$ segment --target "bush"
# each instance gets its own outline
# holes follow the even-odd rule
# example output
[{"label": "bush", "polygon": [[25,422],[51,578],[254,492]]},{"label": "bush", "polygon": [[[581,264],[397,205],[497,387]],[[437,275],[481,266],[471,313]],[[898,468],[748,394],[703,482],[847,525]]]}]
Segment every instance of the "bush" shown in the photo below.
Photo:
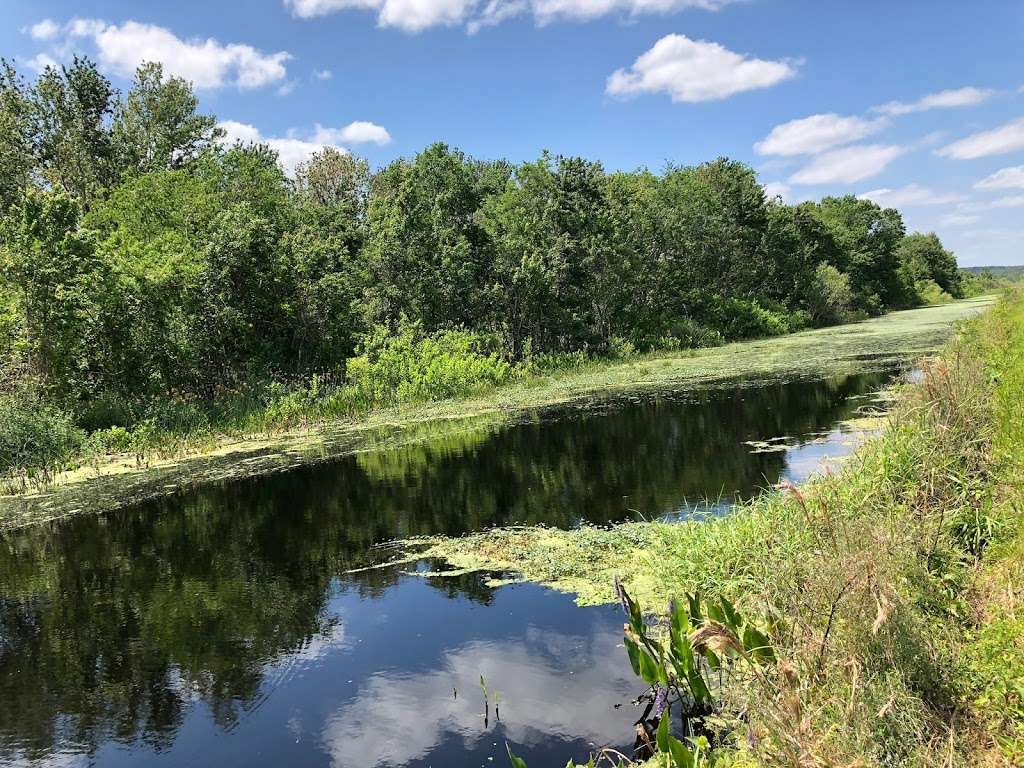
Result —
[{"label": "bush", "polygon": [[72,417],[64,411],[44,403],[32,390],[24,389],[0,396],[0,474],[8,474],[19,469],[39,467],[50,470],[65,462],[82,447],[86,434],[75,425]]},{"label": "bush", "polygon": [[748,300],[715,296],[701,298],[693,310],[695,315],[701,317],[705,324],[722,335],[724,339],[729,341],[786,334],[790,331],[787,314],[783,311],[775,311],[766,308],[756,300]]},{"label": "bush", "polygon": [[431,335],[423,335],[418,325],[403,323],[397,334],[391,335],[383,328],[377,328],[367,338],[362,355],[348,361],[347,371],[350,385],[357,391],[359,400],[369,406],[451,398],[493,388],[513,378],[518,371],[497,352],[498,344],[493,338],[464,331],[447,331]]},{"label": "bush", "polygon": [[689,317],[683,317],[670,326],[668,335],[657,340],[651,346],[655,348],[670,349],[688,349],[713,347],[722,345],[725,341],[723,335],[718,331],[704,325]]},{"label": "bush", "polygon": [[809,315],[815,325],[828,325],[844,322],[850,318],[853,301],[853,294],[849,276],[828,263],[822,263],[817,266],[805,297]]},{"label": "bush", "polygon": [[106,429],[96,430],[89,435],[85,445],[86,449],[90,452],[98,454],[124,453],[130,451],[133,447],[133,434],[126,428],[119,426],[113,426]]},{"label": "bush", "polygon": [[945,303],[953,301],[953,296],[946,292],[932,279],[920,280],[915,283],[915,291],[921,302],[926,305],[932,305]]}]

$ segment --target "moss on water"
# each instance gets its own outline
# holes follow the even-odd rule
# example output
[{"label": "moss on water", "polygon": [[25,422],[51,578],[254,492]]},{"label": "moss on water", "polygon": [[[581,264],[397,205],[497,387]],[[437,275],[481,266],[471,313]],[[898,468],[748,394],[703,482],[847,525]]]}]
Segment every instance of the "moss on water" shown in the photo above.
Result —
[{"label": "moss on water", "polygon": [[869,321],[709,349],[648,356],[624,362],[590,364],[581,369],[534,377],[473,398],[429,403],[374,412],[357,420],[341,420],[307,429],[247,437],[207,437],[197,442],[186,441],[181,455],[138,459],[133,455],[106,456],[55,477],[52,484],[0,497],[0,531],[84,512],[103,512],[206,483],[277,472],[350,454],[432,441],[441,436],[484,435],[531,409],[583,401],[598,395],[636,390],[682,390],[741,380],[752,383],[799,377],[824,377],[876,370],[936,352],[949,339],[954,323],[984,310],[993,300],[982,298],[886,315]]}]

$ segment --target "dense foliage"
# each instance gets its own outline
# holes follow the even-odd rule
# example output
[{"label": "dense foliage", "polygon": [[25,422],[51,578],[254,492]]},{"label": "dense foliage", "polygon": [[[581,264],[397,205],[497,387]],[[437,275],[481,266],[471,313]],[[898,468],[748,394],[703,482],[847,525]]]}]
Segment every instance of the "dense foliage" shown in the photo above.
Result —
[{"label": "dense foliage", "polygon": [[267,145],[223,146],[215,118],[200,113],[190,85],[150,63],[139,68],[132,89],[123,98],[89,60],[79,59],[28,84],[7,64],[0,77],[0,392],[16,431],[32,430],[39,418],[22,407],[24,389],[69,418],[71,429],[129,428],[170,411],[179,424],[240,393],[265,408],[284,387],[315,380],[337,391],[337,410],[349,411],[411,399],[448,397],[503,382],[519,370],[567,354],[590,356],[632,350],[702,346],[740,338],[778,334],[963,294],[955,260],[934,235],[906,235],[899,212],[850,196],[791,206],[767,198],[751,167],[723,158],[697,166],[610,174],[596,161],[544,154],[534,162],[478,161],[440,143],[374,171],[363,160],[326,147],[288,177]]}]

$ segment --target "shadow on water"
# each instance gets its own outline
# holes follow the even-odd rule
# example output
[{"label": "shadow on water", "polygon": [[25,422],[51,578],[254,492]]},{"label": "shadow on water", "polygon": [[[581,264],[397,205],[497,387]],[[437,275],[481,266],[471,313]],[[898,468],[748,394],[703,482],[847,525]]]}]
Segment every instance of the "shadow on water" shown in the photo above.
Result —
[{"label": "shadow on water", "polygon": [[[570,755],[582,759],[597,745],[628,746],[635,712],[628,702],[638,691],[621,648],[621,618],[613,607],[575,608],[570,597],[525,584],[490,589],[477,575],[428,580],[387,568],[347,573],[373,560],[375,543],[412,534],[459,533],[516,522],[567,526],[649,516],[676,516],[701,499],[748,497],[785,477],[799,481],[828,454],[847,452],[847,435],[838,427],[888,375],[874,375],[613,399],[537,413],[505,426],[486,421],[430,439],[273,476],[222,484],[103,516],[84,516],[0,535],[0,764],[201,765],[457,766],[505,762],[505,740],[536,765],[563,764]],[[492,697],[499,696],[501,718],[485,717],[480,675]]]}]

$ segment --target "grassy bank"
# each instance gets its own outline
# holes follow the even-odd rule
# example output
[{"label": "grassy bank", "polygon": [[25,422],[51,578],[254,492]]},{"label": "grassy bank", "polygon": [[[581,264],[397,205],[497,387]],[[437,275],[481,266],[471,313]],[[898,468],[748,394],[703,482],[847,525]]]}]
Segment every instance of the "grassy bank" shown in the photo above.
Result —
[{"label": "grassy bank", "polygon": [[567,403],[605,392],[646,389],[699,387],[739,379],[754,382],[798,376],[821,377],[859,372],[915,359],[938,349],[948,340],[954,322],[983,310],[992,300],[983,298],[887,315],[864,322],[706,349],[632,357],[618,362],[581,360],[546,373],[536,371],[466,396],[432,401],[417,401],[368,411],[352,418],[334,411],[330,396],[287,395],[288,408],[278,404],[258,418],[222,423],[217,430],[207,428],[150,434],[148,443],[126,452],[95,451],[78,455],[39,482],[22,479],[8,484],[7,495],[0,497],[0,529],[29,524],[81,511],[103,511],[199,483],[276,471],[353,452],[426,439],[445,431],[479,429],[483,422],[493,427],[527,409]]},{"label": "grassy bank", "polygon": [[708,726],[719,737],[716,765],[841,766],[1022,765],[1024,761],[1024,626],[1015,593],[1024,578],[1024,531],[1020,524],[1024,482],[1024,298],[1019,293],[965,327],[940,358],[925,365],[922,382],[904,390],[886,431],[863,447],[838,475],[820,477],[803,487],[766,495],[726,517],[680,524],[629,524],[611,528],[495,530],[455,540],[437,539],[411,544],[409,550],[444,559],[460,570],[510,571],[576,594],[586,603],[615,601],[612,580],[616,575],[647,612],[661,614],[669,598],[698,590],[706,596],[723,596],[765,621],[778,660],[761,674],[728,677]]}]

